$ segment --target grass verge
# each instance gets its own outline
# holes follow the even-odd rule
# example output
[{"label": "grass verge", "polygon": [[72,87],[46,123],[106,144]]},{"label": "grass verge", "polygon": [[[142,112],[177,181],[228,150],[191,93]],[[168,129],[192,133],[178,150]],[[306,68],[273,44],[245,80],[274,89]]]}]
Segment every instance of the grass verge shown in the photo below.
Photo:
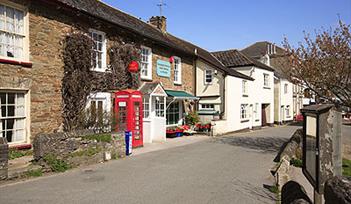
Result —
[{"label": "grass verge", "polygon": [[342,163],[343,171],[343,176],[351,177],[351,160],[345,159],[344,158]]},{"label": "grass verge", "polygon": [[13,160],[21,157],[33,155],[33,151],[31,150],[23,150],[11,149],[9,150],[9,154],[8,158],[9,160]]},{"label": "grass verge", "polygon": [[110,143],[112,141],[112,137],[111,134],[98,134],[94,135],[90,135],[82,137],[83,139],[88,140],[96,140],[98,142],[105,142]]},{"label": "grass verge", "polygon": [[43,175],[43,173],[41,169],[37,169],[39,170],[31,170],[26,173],[26,176],[29,177],[39,177]]}]

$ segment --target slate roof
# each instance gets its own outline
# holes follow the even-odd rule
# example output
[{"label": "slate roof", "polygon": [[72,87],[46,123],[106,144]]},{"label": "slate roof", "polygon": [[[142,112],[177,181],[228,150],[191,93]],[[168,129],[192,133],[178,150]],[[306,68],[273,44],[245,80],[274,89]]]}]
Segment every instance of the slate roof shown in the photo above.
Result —
[{"label": "slate roof", "polygon": [[[121,11],[102,2],[98,0],[54,0],[59,3],[78,10],[92,16],[99,18],[103,20],[119,26],[143,36],[152,40],[156,41],[161,44],[178,50],[182,52],[193,56],[197,56],[202,59],[209,63],[219,70],[228,74],[229,75],[250,80],[254,80],[252,78],[242,74],[234,70],[228,70],[209,52],[195,45],[184,40],[178,38],[166,32],[163,32],[158,29],[139,19],[133,16]],[[197,52],[196,54],[195,49]]]},{"label": "slate roof", "polygon": [[233,49],[234,50],[229,50],[223,51],[213,52],[213,55],[217,57],[223,64],[229,68],[234,68],[248,66],[253,66],[270,71],[274,71],[275,70],[271,67],[252,58],[244,54],[237,50]]},{"label": "slate roof", "polygon": [[[276,47],[276,54],[271,54],[269,55],[270,59],[270,66],[275,70],[274,73],[276,77],[288,79],[290,77],[287,77],[283,70],[284,70],[283,67],[286,66],[286,57],[285,51],[284,49],[280,47],[275,45]],[[265,55],[267,53],[268,45],[273,45],[273,43],[265,41],[261,41],[263,42],[257,42],[253,44],[242,50],[240,51],[243,53],[253,58],[258,59]]]},{"label": "slate roof", "polygon": [[[257,42],[241,50],[242,53],[256,59],[261,57],[267,54],[268,49],[268,45],[273,45],[273,43],[267,41],[263,41],[261,42]],[[276,54],[271,54],[270,57],[281,56],[285,54],[285,50],[284,49],[280,47],[275,45],[276,47]]]}]

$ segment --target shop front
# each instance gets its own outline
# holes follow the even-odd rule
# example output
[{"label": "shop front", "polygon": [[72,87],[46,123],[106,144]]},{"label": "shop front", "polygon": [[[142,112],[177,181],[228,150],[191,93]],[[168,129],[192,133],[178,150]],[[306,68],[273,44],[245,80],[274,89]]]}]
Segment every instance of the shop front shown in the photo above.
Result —
[{"label": "shop front", "polygon": [[143,95],[143,102],[144,120],[143,124],[144,136],[144,142],[149,143],[166,141],[166,135],[167,129],[171,128],[175,128],[179,126],[184,125],[185,119],[186,114],[193,110],[195,106],[195,101],[197,98],[192,95],[188,93],[183,91],[165,90],[160,83],[146,83],[139,89]]}]

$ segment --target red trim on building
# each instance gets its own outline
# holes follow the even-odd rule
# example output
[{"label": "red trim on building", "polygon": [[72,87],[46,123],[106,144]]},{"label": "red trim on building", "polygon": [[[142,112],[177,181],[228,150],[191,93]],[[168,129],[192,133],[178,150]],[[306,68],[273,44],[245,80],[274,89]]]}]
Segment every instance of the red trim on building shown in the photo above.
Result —
[{"label": "red trim on building", "polygon": [[20,65],[20,66],[28,68],[32,68],[32,64],[31,62],[27,62],[15,60],[3,59],[0,58],[0,63],[15,65]]}]

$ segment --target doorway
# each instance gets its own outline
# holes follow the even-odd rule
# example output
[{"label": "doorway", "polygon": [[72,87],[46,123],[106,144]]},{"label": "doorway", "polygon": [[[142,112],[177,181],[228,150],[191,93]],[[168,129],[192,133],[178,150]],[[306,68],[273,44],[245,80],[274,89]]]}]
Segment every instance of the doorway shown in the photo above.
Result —
[{"label": "doorway", "polygon": [[269,122],[267,121],[269,121],[270,113],[269,108],[270,110],[270,104],[262,104],[261,112],[261,116],[262,126],[269,126]]}]

